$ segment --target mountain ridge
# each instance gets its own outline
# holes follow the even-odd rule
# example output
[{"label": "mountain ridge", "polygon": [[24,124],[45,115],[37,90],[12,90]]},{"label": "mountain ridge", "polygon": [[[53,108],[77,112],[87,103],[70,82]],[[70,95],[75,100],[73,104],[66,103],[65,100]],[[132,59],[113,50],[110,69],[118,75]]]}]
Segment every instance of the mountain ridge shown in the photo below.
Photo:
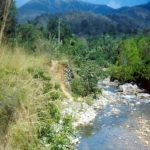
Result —
[{"label": "mountain ridge", "polygon": [[73,11],[90,12],[98,14],[104,14],[102,15],[110,14],[115,12],[115,9],[112,8],[105,5],[95,4],[85,2],[77,0],[65,1],[67,0],[31,0],[24,5],[18,9],[19,17],[20,18],[23,20],[29,19],[30,20],[35,19],[36,17],[41,15],[45,13],[46,14],[52,14],[68,12]]},{"label": "mountain ridge", "polygon": [[[63,17],[67,22],[67,23],[71,24],[72,29],[75,29],[75,33],[80,34],[85,34],[86,31],[90,34],[102,33],[109,32],[113,32],[113,30],[116,30],[116,32],[131,33],[136,33],[145,29],[150,29],[150,2],[145,4],[140,5],[131,7],[123,7],[118,9],[114,9],[109,7],[105,5],[93,4],[77,0],[44,0],[32,0],[18,10],[19,14],[18,19],[19,17],[19,22],[23,22],[28,20],[32,20],[42,15],[50,15],[61,14],[62,19]],[[86,26],[84,30],[83,29],[83,25],[86,24]],[[87,30],[94,30],[96,31],[89,33],[91,32]],[[74,26],[72,22],[74,22],[76,26]],[[91,29],[93,28],[91,27],[95,28],[97,29]],[[79,30],[77,28],[78,26]]]}]

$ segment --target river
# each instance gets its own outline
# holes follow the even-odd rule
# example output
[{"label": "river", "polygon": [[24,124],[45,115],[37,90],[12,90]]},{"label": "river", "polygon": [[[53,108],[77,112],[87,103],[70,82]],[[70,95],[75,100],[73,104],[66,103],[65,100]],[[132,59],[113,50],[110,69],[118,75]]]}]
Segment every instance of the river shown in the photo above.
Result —
[{"label": "river", "polygon": [[[103,90],[104,96],[110,101],[106,103],[103,108],[98,111],[98,114],[94,121],[92,125],[82,127],[81,126],[79,135],[80,137],[80,143],[77,148],[79,150],[150,150],[150,97],[148,96],[144,93],[127,93],[119,92],[118,87],[117,87],[112,84],[111,84],[105,83],[107,84],[101,84],[101,86]],[[145,94],[147,96],[141,96],[142,94],[144,95]]]}]

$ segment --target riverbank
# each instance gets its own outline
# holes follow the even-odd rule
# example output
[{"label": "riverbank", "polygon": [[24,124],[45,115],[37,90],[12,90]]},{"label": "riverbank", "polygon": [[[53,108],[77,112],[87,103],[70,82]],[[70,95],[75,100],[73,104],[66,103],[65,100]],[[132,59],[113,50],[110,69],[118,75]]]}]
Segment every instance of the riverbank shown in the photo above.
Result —
[{"label": "riverbank", "polygon": [[[140,89],[136,84],[127,83],[122,85],[117,81],[113,82],[111,82],[109,78],[99,82],[99,87],[102,88],[102,95],[100,95],[98,99],[94,100],[92,104],[90,105],[82,101],[81,102],[77,102],[72,100],[67,100],[69,99],[64,100],[63,105],[64,108],[62,112],[64,114],[68,114],[72,116],[73,118],[73,126],[76,127],[81,127],[86,130],[87,125],[92,127],[95,126],[95,119],[98,120],[95,118],[102,118],[104,117],[107,121],[113,123],[108,126],[112,126],[117,128],[116,123],[118,123],[118,118],[121,123],[119,129],[117,129],[118,135],[120,134],[120,139],[123,139],[123,135],[125,134],[126,143],[130,143],[129,138],[128,140],[129,134],[128,130],[133,130],[133,132],[130,136],[134,138],[134,143],[139,142],[143,147],[146,150],[148,149],[150,143],[149,139],[150,131],[150,125],[149,118],[147,119],[143,116],[139,116],[136,118],[135,114],[137,113],[141,114],[140,110],[142,110],[143,105],[149,104],[150,102],[150,94],[144,93],[144,90]],[[105,112],[102,116],[100,112]],[[124,119],[122,118],[122,114],[125,117]],[[114,117],[113,122],[110,121],[112,121],[112,117]],[[143,115],[145,115],[145,111],[144,110]],[[81,143],[82,145],[82,138],[80,141]],[[106,127],[106,123],[105,125],[101,125],[103,126]],[[78,144],[79,141],[77,140],[76,140]],[[97,134],[95,133],[90,133],[93,134]],[[125,110],[125,114],[123,114],[124,112]],[[126,121],[122,122],[122,120]],[[100,124],[103,122],[99,122]],[[133,147],[136,145],[132,145]],[[136,128],[132,128],[135,127],[136,125]],[[116,133],[111,133],[114,134]]]},{"label": "riverbank", "polygon": [[[92,124],[92,122],[95,118],[97,114],[97,112],[105,106],[109,104],[121,101],[126,104],[129,103],[130,99],[139,99],[136,101],[136,105],[138,105],[143,102],[146,102],[146,99],[150,99],[150,94],[144,93],[143,94],[143,90],[139,88],[136,84],[132,84],[126,83],[128,84],[119,85],[119,81],[111,82],[109,78],[108,78],[104,80],[99,82],[98,84],[99,88],[102,88],[102,95],[101,95],[96,99],[94,99],[91,105],[89,105],[85,102],[81,100],[82,101],[75,101],[71,99],[65,99],[63,103],[63,109],[62,114],[66,114],[71,115],[74,119],[73,126],[76,127],[81,126],[85,126],[91,124]],[[117,110],[114,110],[114,113],[117,113]]]}]

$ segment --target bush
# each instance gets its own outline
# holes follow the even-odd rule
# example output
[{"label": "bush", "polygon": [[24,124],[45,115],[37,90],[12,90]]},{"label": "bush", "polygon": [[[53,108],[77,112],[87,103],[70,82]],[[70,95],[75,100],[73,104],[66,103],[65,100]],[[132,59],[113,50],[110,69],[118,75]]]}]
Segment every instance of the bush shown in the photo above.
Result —
[{"label": "bush", "polygon": [[48,107],[49,113],[53,119],[54,118],[57,122],[59,121],[61,116],[60,112],[58,108],[54,103],[50,102],[49,101]]},{"label": "bush", "polygon": [[45,83],[43,89],[43,94],[45,94],[49,92],[51,89],[52,91],[53,85],[54,84],[49,83]]},{"label": "bush", "polygon": [[123,82],[130,81],[136,81],[140,79],[144,79],[148,80],[150,79],[149,72],[150,58],[149,48],[150,38],[146,37],[131,37],[133,38],[124,39],[120,44],[119,49],[119,53],[118,58],[116,64],[116,66],[112,67],[112,77],[115,78],[116,78]]},{"label": "bush", "polygon": [[83,81],[79,78],[76,78],[72,80],[71,83],[71,88],[73,93],[78,96],[86,96],[87,94],[86,88]]},{"label": "bush", "polygon": [[28,68],[28,72],[34,75],[32,76],[37,79],[39,78],[44,80],[47,81],[51,80],[51,77],[41,69],[39,68]]},{"label": "bush", "polygon": [[29,50],[30,49],[32,49],[34,52],[35,48],[35,44],[37,40],[43,37],[43,33],[39,30],[32,24],[31,23],[28,23],[24,24],[20,24],[17,29],[17,35],[18,35],[17,37],[18,43],[22,45]]},{"label": "bush", "polygon": [[60,84],[56,83],[55,84],[54,86],[55,90],[61,89],[60,88]]},{"label": "bush", "polygon": [[[76,145],[71,144],[71,142],[70,137],[74,136],[75,133],[73,127],[72,129],[71,117],[67,116],[63,118],[60,113],[57,106],[54,103],[50,102],[45,106],[44,112],[43,109],[39,110],[38,109],[39,123],[39,131],[38,135],[42,145],[45,146],[45,149],[58,150],[64,150],[68,149],[73,150],[75,146]],[[61,123],[60,121],[61,118]]]},{"label": "bush", "polygon": [[20,105],[21,102],[23,102],[26,96],[26,90],[22,87],[20,87],[21,82],[20,80],[18,81],[16,80],[16,76],[17,74],[15,70],[11,69],[1,69],[0,74],[0,131],[1,135],[6,133],[10,121],[11,122],[14,118],[14,114],[16,110]]},{"label": "bush", "polygon": [[98,64],[97,64],[93,61],[88,61],[83,63],[82,63],[77,71],[77,73],[80,78],[76,78],[72,80],[71,84],[71,88],[73,92],[74,93],[79,96],[87,96],[92,94],[96,94],[95,95],[99,93],[98,91],[99,91],[97,84],[99,80],[100,79],[104,78],[108,75],[103,71],[102,71]]},{"label": "bush", "polygon": [[35,51],[40,54],[41,53],[46,53],[44,52],[48,53],[49,57],[55,58],[56,57],[57,59],[58,55],[58,47],[59,49],[58,45],[58,41],[54,39],[38,39],[36,43],[35,41]]},{"label": "bush", "polygon": [[82,81],[84,84],[86,91],[87,95],[94,94],[96,94],[97,88],[97,84],[99,80],[100,79],[104,78],[106,75],[102,70],[98,64],[95,63],[97,62],[92,61],[88,61],[82,64],[81,65],[79,70],[78,71],[78,75],[81,77]]},{"label": "bush", "polygon": [[60,98],[61,96],[59,92],[51,92],[50,95],[51,100],[54,101]]}]

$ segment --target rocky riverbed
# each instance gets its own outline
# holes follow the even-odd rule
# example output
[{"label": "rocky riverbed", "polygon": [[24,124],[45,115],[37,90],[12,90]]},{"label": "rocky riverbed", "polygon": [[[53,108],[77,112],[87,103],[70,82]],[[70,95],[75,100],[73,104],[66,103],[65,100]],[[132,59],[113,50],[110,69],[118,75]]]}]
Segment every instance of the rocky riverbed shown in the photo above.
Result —
[{"label": "rocky riverbed", "polygon": [[[141,89],[135,84],[131,84],[127,83],[128,84],[119,85],[119,83],[118,81],[112,82],[111,83],[109,78],[108,78],[104,80],[99,82],[98,84],[101,89],[102,87],[102,95],[101,95],[96,99],[92,101],[94,102],[90,105],[83,101],[75,101],[71,99],[68,99],[64,100],[63,105],[63,109],[62,113],[72,115],[73,119],[74,117],[74,121],[73,125],[76,127],[81,126],[85,126],[92,123],[92,122],[95,118],[97,116],[97,112],[105,106],[109,104],[114,103],[121,101],[122,102],[133,106],[134,104],[130,104],[130,101],[135,101],[136,103],[136,105],[140,105],[143,101],[145,103],[150,101],[150,94],[142,93],[145,91]],[[114,108],[113,112],[115,113],[119,110],[115,110]]]},{"label": "rocky riverbed", "polygon": [[[91,106],[84,102],[78,102],[71,100],[65,100],[63,103],[63,114],[69,114],[73,116],[74,120],[73,125],[76,127],[82,126],[80,132],[81,138],[80,143],[78,149],[81,150],[85,150],[85,148],[88,150],[98,150],[98,146],[103,150],[111,149],[120,150],[120,148],[124,149],[123,146],[126,146],[126,150],[130,149],[135,150],[149,150],[150,148],[150,95],[146,93],[135,84],[128,83],[121,86],[118,81],[110,82],[109,78],[99,82],[99,87],[102,88],[102,95],[98,99],[94,100]],[[107,140],[105,139],[107,136]]]}]

